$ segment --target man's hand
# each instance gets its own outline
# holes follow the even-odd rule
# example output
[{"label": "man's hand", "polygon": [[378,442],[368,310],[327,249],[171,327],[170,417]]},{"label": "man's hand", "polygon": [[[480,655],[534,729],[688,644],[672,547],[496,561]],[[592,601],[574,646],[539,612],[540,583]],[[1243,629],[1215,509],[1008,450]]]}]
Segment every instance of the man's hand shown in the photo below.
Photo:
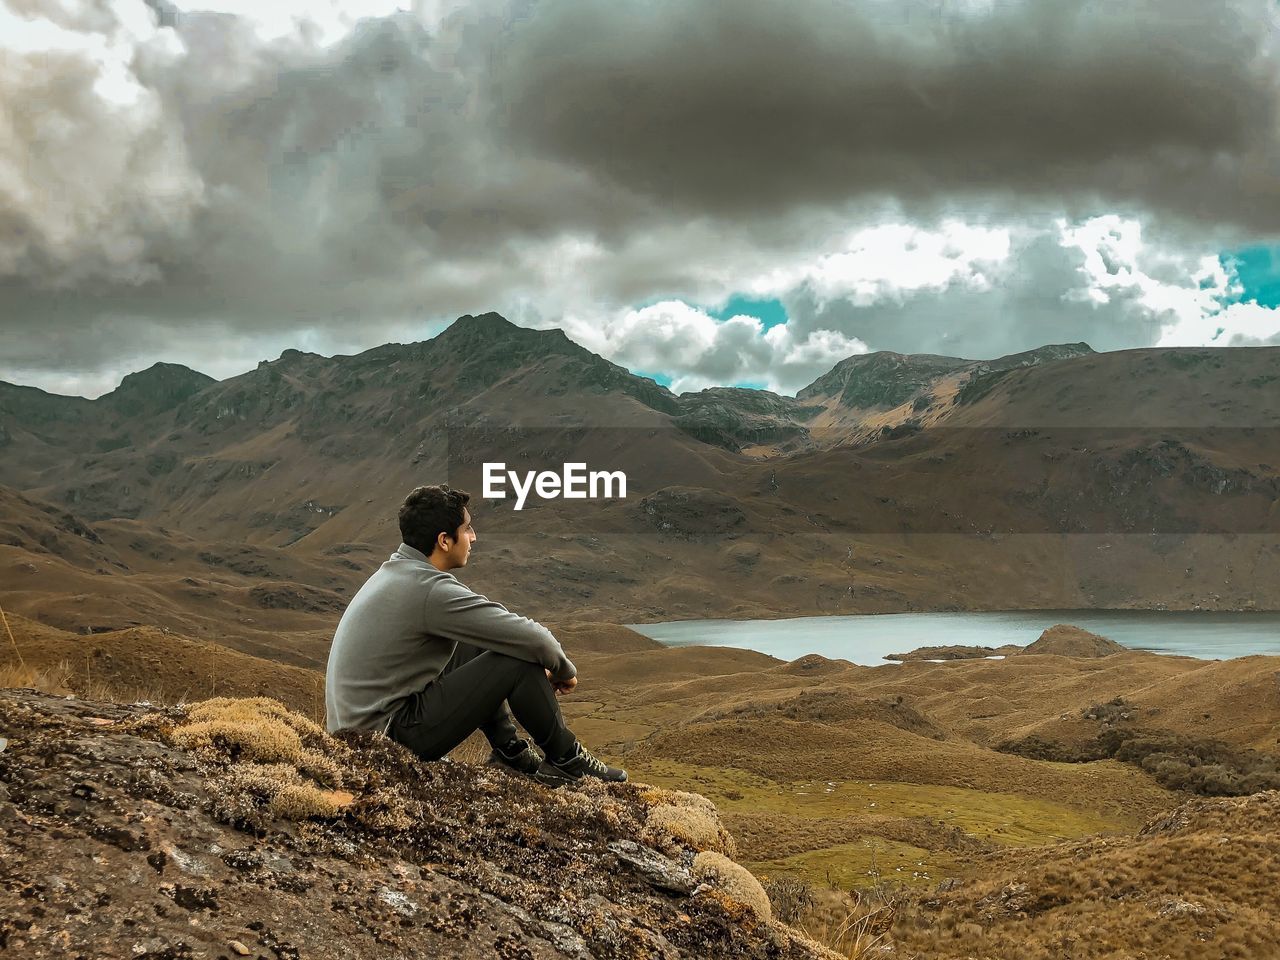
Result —
[{"label": "man's hand", "polygon": [[558,682],[553,682],[553,686],[555,687],[557,694],[566,694],[570,692],[576,687],[578,682],[577,677],[573,677],[566,681]]},{"label": "man's hand", "polygon": [[551,670],[543,668],[547,677],[551,682],[555,690],[557,695],[559,695],[571,692],[577,685],[577,678],[575,677],[567,681],[556,681],[552,679]]}]

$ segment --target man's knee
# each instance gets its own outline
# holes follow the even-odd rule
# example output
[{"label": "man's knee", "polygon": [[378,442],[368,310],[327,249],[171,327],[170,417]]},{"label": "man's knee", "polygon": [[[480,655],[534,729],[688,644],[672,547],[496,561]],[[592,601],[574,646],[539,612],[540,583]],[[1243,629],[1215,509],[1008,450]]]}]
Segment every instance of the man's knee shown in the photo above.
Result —
[{"label": "man's knee", "polygon": [[496,652],[491,651],[486,655],[493,659],[493,667],[509,673],[513,676],[520,677],[528,674],[545,676],[545,670],[540,664]]}]

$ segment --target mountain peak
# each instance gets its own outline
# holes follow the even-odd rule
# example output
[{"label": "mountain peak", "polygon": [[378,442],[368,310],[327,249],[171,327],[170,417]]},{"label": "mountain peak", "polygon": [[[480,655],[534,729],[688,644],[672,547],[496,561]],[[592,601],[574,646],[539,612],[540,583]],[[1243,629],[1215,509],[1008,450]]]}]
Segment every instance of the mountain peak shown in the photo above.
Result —
[{"label": "mountain peak", "polygon": [[559,329],[535,329],[514,324],[494,311],[480,315],[463,315],[429,342],[435,350],[443,349],[461,361],[482,357],[499,358],[512,362],[524,362],[536,356],[571,353],[587,353],[585,349],[574,343]]},{"label": "mountain peak", "polygon": [[214,378],[180,364],[159,362],[146,369],[126,375],[117,388],[100,399],[118,412],[127,416],[154,413],[174,406],[208,386],[217,382]]},{"label": "mountain peak", "polygon": [[870,353],[853,355],[838,362],[832,369],[796,394],[797,401],[838,397],[843,406],[864,408],[897,406],[942,375],[969,365],[972,361],[959,358],[927,354],[903,354],[890,351],[878,351]]},{"label": "mountain peak", "polygon": [[450,371],[444,379],[472,391],[486,388],[526,366],[548,362],[558,369],[553,375],[561,380],[561,386],[572,383],[574,387],[591,391],[616,390],[629,394],[652,409],[675,414],[679,408],[671,392],[650,380],[635,375],[573,341],[560,328],[538,329],[518,326],[494,312],[476,316],[464,315],[426,344],[431,362],[448,364]]},{"label": "mountain peak", "polygon": [[490,311],[480,315],[472,315],[468,314],[458,317],[441,335],[452,332],[472,334],[476,333],[509,335],[514,331],[528,329],[513,323],[498,313]]},{"label": "mountain peak", "polygon": [[285,348],[276,360],[260,360],[257,365],[257,369],[284,367],[289,368],[310,361],[316,360],[323,361],[328,359],[319,354],[292,348]]},{"label": "mountain peak", "polygon": [[1094,354],[1093,348],[1085,342],[1057,344],[1048,344],[1029,350],[1007,355],[983,362],[982,366],[990,370],[1000,370],[1026,366],[1032,366],[1042,363]]}]

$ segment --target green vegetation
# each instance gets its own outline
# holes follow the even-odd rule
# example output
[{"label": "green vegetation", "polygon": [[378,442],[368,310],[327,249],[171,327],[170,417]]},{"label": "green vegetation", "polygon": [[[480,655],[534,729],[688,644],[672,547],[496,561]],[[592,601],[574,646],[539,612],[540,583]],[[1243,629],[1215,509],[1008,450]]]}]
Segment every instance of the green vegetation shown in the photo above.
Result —
[{"label": "green vegetation", "polygon": [[1164,731],[1149,732],[1130,729],[1111,729],[1099,736],[1099,743],[1104,753],[1119,760],[1139,765],[1165,787],[1208,796],[1241,796],[1280,788],[1280,759],[1251,749],[1234,747],[1220,741],[1201,739]]},{"label": "green vegetation", "polygon": [[767,878],[779,874],[807,879],[811,882],[823,881],[842,890],[868,887],[885,882],[910,887],[932,887],[945,877],[956,875],[961,869],[953,856],[878,837],[866,837],[857,841],[811,851],[785,858],[748,864],[754,872]]},{"label": "green vegetation", "polygon": [[1107,703],[1094,705],[1083,711],[1086,719],[1097,720],[1103,728],[1095,738],[1083,744],[1071,746],[1036,736],[1001,743],[995,748],[1003,752],[1038,760],[1074,763],[1113,759],[1140,767],[1167,789],[1187,791],[1201,796],[1243,796],[1267,790],[1280,789],[1280,758],[1248,748],[1229,745],[1221,741],[1194,737],[1169,731],[1145,729],[1126,723],[1136,715],[1136,708],[1120,697]]},{"label": "green vegetation", "polygon": [[722,812],[755,814],[769,812],[825,820],[859,815],[930,818],[958,827],[971,836],[988,839],[1003,845],[1031,846],[1102,832],[1120,826],[1111,818],[1051,802],[1017,795],[927,784],[859,781],[806,781],[782,784],[739,769],[694,766],[673,761],[651,761],[636,769],[636,779],[679,789],[693,789],[711,799]]},{"label": "green vegetation", "polygon": [[1209,351],[1198,351],[1177,350],[1168,352],[1167,359],[1169,364],[1176,369],[1181,370],[1207,365],[1211,365],[1213,369],[1219,369],[1222,365],[1222,361],[1219,355]]},{"label": "green vegetation", "polygon": [[1012,372],[1015,368],[984,373],[980,373],[970,377],[957,392],[956,401],[958,405],[972,404],[989,393]]},{"label": "green vegetation", "polygon": [[[907,883],[936,882],[961,870],[955,851],[965,848],[1037,846],[1128,827],[1116,819],[1043,800],[1016,795],[925,784],[859,781],[805,781],[782,784],[740,769],[699,766],[658,759],[629,769],[635,781],[699,792],[712,800],[739,838],[743,861],[758,873],[794,875],[812,882],[832,882],[844,887],[874,885],[878,870],[885,880]],[[769,851],[760,851],[741,828],[749,821],[753,831],[767,831]],[[784,855],[753,857],[753,853],[779,851]]]}]

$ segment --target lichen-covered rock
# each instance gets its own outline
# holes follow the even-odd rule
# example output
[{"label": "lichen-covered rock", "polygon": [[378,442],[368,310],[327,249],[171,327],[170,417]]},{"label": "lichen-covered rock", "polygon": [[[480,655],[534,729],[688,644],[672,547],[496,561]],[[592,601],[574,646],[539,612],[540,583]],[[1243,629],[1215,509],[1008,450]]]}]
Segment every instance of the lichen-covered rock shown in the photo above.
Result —
[{"label": "lichen-covered rock", "polygon": [[696,853],[667,834],[668,852],[648,851],[654,864],[667,863],[666,882],[635,864],[646,852],[634,842],[655,810],[681,803],[687,810],[715,811],[704,799],[629,783],[553,791],[503,771],[446,761],[425,763],[384,737],[365,733],[333,737],[269,700],[208,702],[189,709],[115,705],[8,690],[0,692],[0,728],[8,742],[0,763],[0,949],[27,958],[177,957],[436,958],[684,958],[723,957],[807,960],[827,954],[788,928],[762,922],[739,898],[717,890],[694,896],[681,878]]},{"label": "lichen-covered rock", "polygon": [[685,866],[651,848],[629,840],[612,841],[608,846],[622,864],[634,870],[652,886],[662,890],[687,895],[695,889],[690,872]]}]

